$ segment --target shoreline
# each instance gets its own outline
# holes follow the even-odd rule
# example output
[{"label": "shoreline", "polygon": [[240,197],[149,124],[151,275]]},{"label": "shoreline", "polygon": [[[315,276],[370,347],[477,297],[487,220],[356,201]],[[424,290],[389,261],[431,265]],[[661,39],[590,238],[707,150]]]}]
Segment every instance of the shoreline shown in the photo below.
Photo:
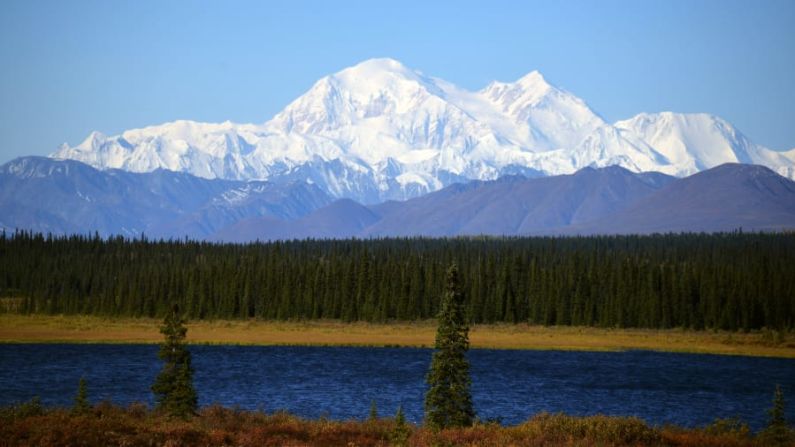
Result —
[{"label": "shoreline", "polygon": [[[640,350],[663,352],[785,358],[795,358],[795,333],[782,334],[771,331],[734,332],[675,329],[626,329],[537,325],[511,324],[472,325],[470,332],[471,349],[543,350],[609,352]],[[435,320],[376,324],[363,322],[345,323],[331,320],[305,321],[232,320],[204,320],[188,322],[188,343],[194,345],[295,346],[433,348],[436,327]],[[161,320],[145,318],[111,318],[84,316],[0,314],[0,344],[157,344],[163,339],[159,331]]]}]

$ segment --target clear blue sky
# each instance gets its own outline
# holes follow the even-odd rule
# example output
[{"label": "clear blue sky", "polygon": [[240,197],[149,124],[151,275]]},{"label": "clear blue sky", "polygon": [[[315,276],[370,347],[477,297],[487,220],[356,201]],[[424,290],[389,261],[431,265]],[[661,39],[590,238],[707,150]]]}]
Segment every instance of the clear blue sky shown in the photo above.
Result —
[{"label": "clear blue sky", "polygon": [[471,89],[479,89],[492,80],[510,81],[538,68],[549,81],[578,95],[610,122],[645,111],[710,112],[729,120],[756,142],[774,149],[795,148],[795,1],[708,0],[612,1],[351,1],[70,1],[4,0],[0,4],[0,163],[21,155],[49,154],[62,142],[77,144],[94,129],[112,135],[127,129],[179,119],[206,121],[265,122],[323,76],[372,57],[393,57],[411,67]]}]

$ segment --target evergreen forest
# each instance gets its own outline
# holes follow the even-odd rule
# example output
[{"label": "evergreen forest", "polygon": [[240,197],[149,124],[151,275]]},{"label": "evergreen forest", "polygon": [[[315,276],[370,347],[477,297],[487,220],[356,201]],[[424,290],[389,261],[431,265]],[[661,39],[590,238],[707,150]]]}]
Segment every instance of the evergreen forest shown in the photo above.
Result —
[{"label": "evergreen forest", "polygon": [[363,240],[305,240],[242,244],[219,244],[186,240],[150,240],[145,237],[53,236],[20,231],[0,234],[0,312],[146,317],[163,317],[176,304],[192,319],[270,319],[285,320],[332,319],[379,322],[431,319],[438,315],[447,267],[455,262],[459,268],[466,312],[470,323],[519,322],[548,325],[745,330],[766,328],[795,329],[795,233],[745,233],[626,236],[497,238],[487,237],[441,239],[403,238]]}]

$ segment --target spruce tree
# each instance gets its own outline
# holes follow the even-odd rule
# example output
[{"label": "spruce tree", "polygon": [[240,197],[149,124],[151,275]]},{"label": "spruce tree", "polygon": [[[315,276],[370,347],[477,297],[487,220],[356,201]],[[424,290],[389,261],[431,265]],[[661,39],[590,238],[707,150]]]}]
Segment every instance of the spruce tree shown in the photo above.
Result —
[{"label": "spruce tree", "polygon": [[378,414],[376,402],[374,399],[371,402],[368,419],[370,421],[376,421],[378,418]]},{"label": "spruce tree", "polygon": [[151,388],[155,395],[158,409],[176,417],[185,417],[195,414],[197,407],[197,395],[192,383],[193,370],[191,364],[191,356],[185,344],[187,329],[184,325],[185,321],[180,317],[178,306],[174,304],[172,311],[168,313],[160,330],[165,339],[160,348],[158,356],[164,362],[164,366]]},{"label": "spruce tree", "polygon": [[394,446],[403,446],[408,445],[408,440],[411,434],[411,432],[402,409],[402,405],[399,405],[395,417],[394,426],[390,435],[390,444]]},{"label": "spruce tree", "polygon": [[435,347],[427,380],[429,388],[425,396],[425,416],[426,424],[435,429],[454,427],[470,426],[475,416],[470,391],[471,380],[469,374],[469,365],[466,356],[469,347],[468,334],[469,329],[466,319],[463,295],[460,290],[460,281],[457,267],[454,263],[447,271],[446,285],[438,318],[438,324]]},{"label": "spruce tree", "polygon": [[79,383],[77,392],[72,410],[72,414],[84,414],[90,411],[91,407],[88,401],[87,385],[84,377],[81,377]]},{"label": "spruce tree", "polygon": [[793,440],[793,433],[788,426],[785,417],[785,403],[782,389],[778,384],[774,393],[773,406],[767,411],[770,417],[767,426],[760,435],[763,441],[772,446],[781,446],[790,445]]}]

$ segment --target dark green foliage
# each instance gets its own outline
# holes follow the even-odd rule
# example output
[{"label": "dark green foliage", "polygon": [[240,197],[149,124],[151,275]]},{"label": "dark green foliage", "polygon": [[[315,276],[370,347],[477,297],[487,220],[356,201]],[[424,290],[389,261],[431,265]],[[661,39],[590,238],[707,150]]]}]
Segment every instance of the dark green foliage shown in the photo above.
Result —
[{"label": "dark green foliage", "polygon": [[377,406],[375,400],[371,400],[371,403],[368,418],[369,421],[375,421],[378,419],[378,415]]},{"label": "dark green foliage", "polygon": [[425,419],[428,426],[437,429],[453,427],[464,427],[472,425],[474,413],[470,389],[471,381],[469,373],[469,365],[466,355],[469,348],[468,333],[469,329],[465,312],[463,295],[460,289],[460,280],[457,266],[454,264],[448,269],[445,290],[441,303],[441,309],[438,316],[438,325],[435,343],[435,347],[427,380],[429,388],[425,396]]},{"label": "dark green foliage", "polygon": [[704,432],[711,435],[727,435],[736,438],[746,439],[751,437],[751,430],[747,423],[742,420],[738,417],[733,417],[731,418],[721,418],[717,419],[710,424],[704,427]]},{"label": "dark green foliage", "polygon": [[394,446],[404,446],[408,444],[408,440],[410,436],[411,431],[407,423],[402,409],[402,405],[399,405],[396,413],[394,426],[390,435],[390,444]]},{"label": "dark green foliage", "polygon": [[85,414],[90,411],[91,407],[88,401],[88,397],[87,384],[85,378],[81,377],[79,381],[78,389],[73,406],[72,411],[75,414]]},{"label": "dark green foliage", "polygon": [[443,285],[436,279],[454,259],[459,267],[471,323],[522,322],[550,325],[747,330],[766,328],[781,334],[795,326],[795,234],[703,234],[561,238],[463,238],[445,239],[311,240],[240,245],[179,241],[157,241],[73,236],[55,237],[19,232],[11,236],[0,235],[0,311],[32,313],[146,317],[163,317],[176,301],[189,318],[333,319],[374,321],[430,319],[437,316]]},{"label": "dark green foliage", "polygon": [[777,385],[774,393],[773,406],[768,410],[769,418],[768,425],[760,435],[770,446],[789,446],[795,439],[793,432],[788,426],[785,417],[785,402],[781,386]]},{"label": "dark green foliage", "polygon": [[46,410],[42,404],[40,399],[37,395],[28,401],[8,406],[0,407],[0,421],[22,419],[43,415]]},{"label": "dark green foliage", "polygon": [[160,331],[166,338],[160,347],[158,356],[164,363],[163,368],[151,388],[156,396],[157,408],[172,416],[185,417],[195,414],[197,409],[197,397],[192,380],[193,372],[190,353],[185,344],[186,330],[185,323],[180,314],[178,306],[175,305],[167,315]]},{"label": "dark green foliage", "polygon": [[785,403],[782,390],[780,385],[777,385],[774,394],[773,406],[769,411],[770,420],[768,426],[771,427],[779,427],[787,425],[785,418]]}]

